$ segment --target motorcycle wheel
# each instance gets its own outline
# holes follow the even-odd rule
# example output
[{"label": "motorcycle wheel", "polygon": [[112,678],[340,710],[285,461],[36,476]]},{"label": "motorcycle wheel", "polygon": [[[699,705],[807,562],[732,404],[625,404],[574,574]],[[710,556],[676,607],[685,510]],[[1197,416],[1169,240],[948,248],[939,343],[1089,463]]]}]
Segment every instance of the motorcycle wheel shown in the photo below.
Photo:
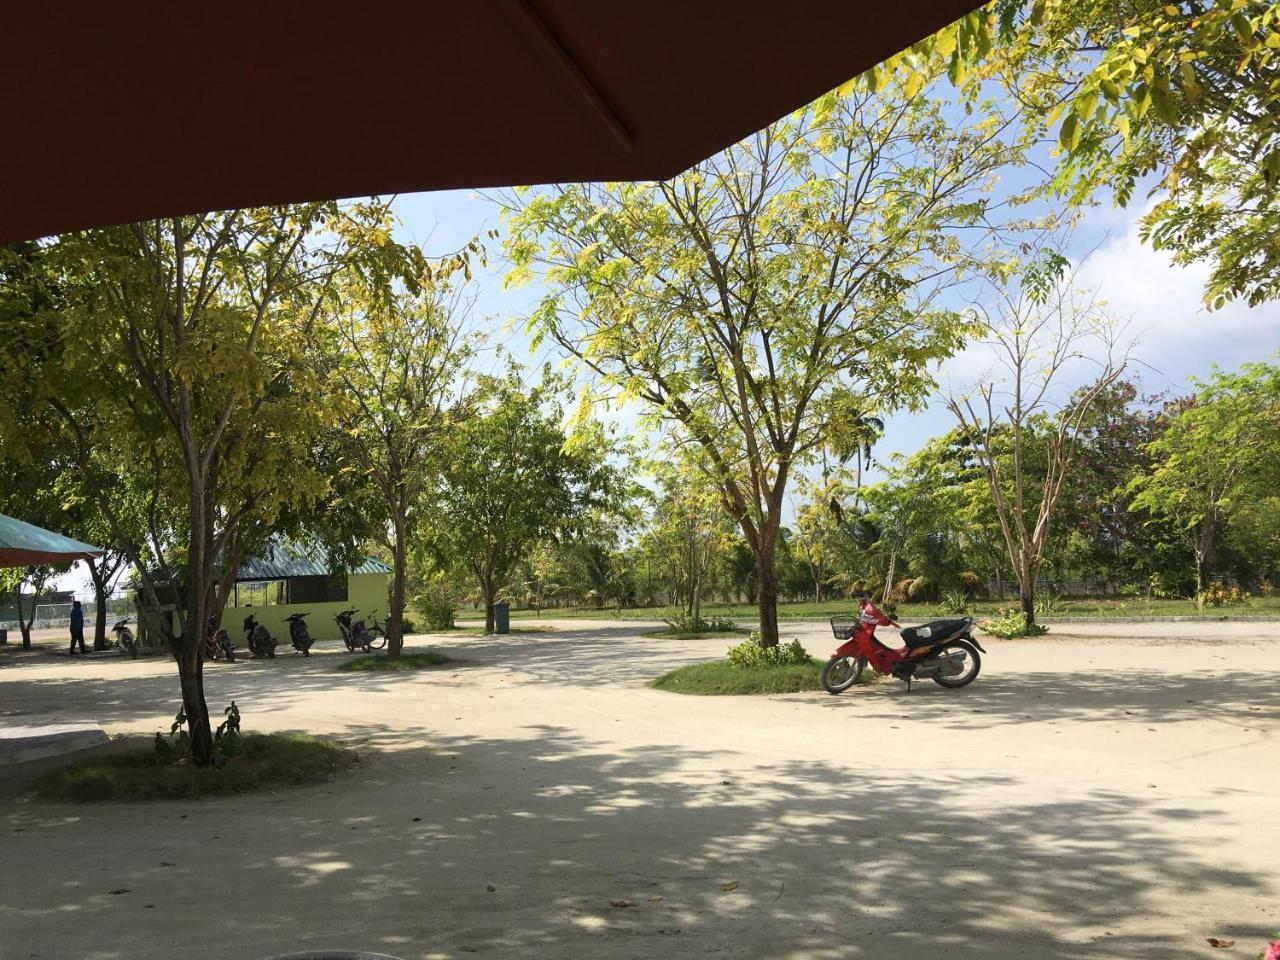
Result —
[{"label": "motorcycle wheel", "polygon": [[233,648],[227,648],[225,651],[226,659],[228,663],[235,662],[235,653]]},{"label": "motorcycle wheel", "polygon": [[833,657],[823,666],[820,676],[820,682],[824,690],[831,694],[837,694],[846,690],[857,682],[862,674],[867,664],[867,660],[862,657]]},{"label": "motorcycle wheel", "polygon": [[304,647],[300,650],[305,657],[309,657],[309,645]]},{"label": "motorcycle wheel", "polygon": [[962,640],[947,642],[939,649],[936,655],[940,657],[948,656],[955,653],[964,653],[966,660],[966,668],[961,674],[946,677],[936,676],[931,678],[939,685],[949,689],[958,689],[964,687],[973,682],[979,674],[981,667],[981,659],[977,650],[970,644]]}]

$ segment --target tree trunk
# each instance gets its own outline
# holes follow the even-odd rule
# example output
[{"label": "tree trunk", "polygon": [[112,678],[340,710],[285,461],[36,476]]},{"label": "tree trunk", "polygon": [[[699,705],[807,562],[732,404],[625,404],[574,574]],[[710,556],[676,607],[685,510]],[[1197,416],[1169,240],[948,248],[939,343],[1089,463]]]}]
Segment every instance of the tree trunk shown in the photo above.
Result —
[{"label": "tree trunk", "polygon": [[756,557],[757,571],[756,583],[757,593],[757,605],[759,613],[759,642],[762,647],[778,646],[779,634],[777,616],[777,589],[775,565],[775,558],[771,544],[769,550],[759,552]]},{"label": "tree trunk", "polygon": [[893,582],[896,571],[896,564],[898,553],[898,549],[896,541],[891,550],[884,588],[881,599],[882,604],[888,604],[892,601]]},{"label": "tree trunk", "polygon": [[26,618],[23,611],[21,585],[15,591],[15,601],[23,650],[31,650],[31,631],[38,597],[33,596],[32,616],[30,620]]},{"label": "tree trunk", "polygon": [[1019,570],[1020,599],[1025,625],[1030,626],[1035,625],[1034,595],[1035,589],[1035,579],[1037,570],[1024,560]]},{"label": "tree trunk", "polygon": [[209,608],[206,612],[208,620],[221,627],[223,614],[235,585],[235,577],[243,557],[235,558],[235,564],[227,562],[222,574],[213,590]]},{"label": "tree trunk", "polygon": [[86,560],[93,583],[95,596],[95,627],[93,647],[95,651],[106,650],[107,598],[105,580],[95,560]]},{"label": "tree trunk", "polygon": [[1035,624],[1034,600],[1034,584],[1027,584],[1022,587],[1021,594],[1021,606],[1024,616],[1024,621],[1027,626],[1031,626]]},{"label": "tree trunk", "polygon": [[189,494],[191,530],[186,561],[186,580],[182,605],[184,614],[180,635],[169,638],[172,629],[163,616],[160,620],[161,632],[168,638],[177,665],[193,760],[199,767],[211,764],[213,756],[213,740],[208,709],[203,688],[204,632],[206,628],[209,589],[212,578],[213,562],[211,545],[213,505],[209,503],[203,483],[193,482]]},{"label": "tree trunk", "polygon": [[[209,715],[203,688],[203,652],[199,644],[190,642],[184,637],[174,639],[175,657],[178,663],[183,706],[187,719],[187,727],[191,742],[192,758],[199,765],[209,765],[213,755],[213,742]],[[185,633],[192,633],[190,619]]]},{"label": "tree trunk", "polygon": [[406,524],[405,520],[406,506],[402,499],[394,523],[393,564],[393,575],[389,603],[387,657],[393,659],[398,658],[401,654],[403,646],[403,624],[406,599]]},{"label": "tree trunk", "polygon": [[1193,550],[1195,561],[1195,565],[1197,592],[1202,592],[1208,588],[1208,573],[1207,569],[1214,538],[1215,524],[1211,515],[1206,515],[1194,544]]},{"label": "tree trunk", "polygon": [[485,611],[485,626],[484,631],[486,635],[493,635],[496,628],[494,607],[496,599],[496,591],[491,582],[486,582],[481,584]]}]

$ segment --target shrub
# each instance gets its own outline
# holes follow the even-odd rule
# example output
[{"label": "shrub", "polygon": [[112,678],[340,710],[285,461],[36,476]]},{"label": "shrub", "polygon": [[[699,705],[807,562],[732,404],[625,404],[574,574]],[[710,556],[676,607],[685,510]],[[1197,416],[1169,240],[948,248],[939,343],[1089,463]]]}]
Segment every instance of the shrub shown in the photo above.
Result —
[{"label": "shrub", "polygon": [[958,576],[961,589],[971,597],[980,596],[985,590],[985,584],[981,577],[972,571],[962,571]]},{"label": "shrub", "polygon": [[1048,591],[1043,591],[1036,597],[1034,605],[1036,616],[1050,616],[1062,613],[1065,607],[1060,596]]},{"label": "shrub", "polygon": [[928,598],[933,593],[934,585],[926,576],[921,576],[912,580],[905,597],[910,600],[920,600]]},{"label": "shrub", "polygon": [[893,588],[890,595],[884,598],[886,603],[893,601],[900,601],[908,599],[912,588],[914,584],[914,578],[904,578],[897,583]]},{"label": "shrub", "polygon": [[[428,581],[422,592],[415,600],[415,606],[422,616],[425,627],[429,630],[442,630],[455,628],[456,600],[451,590],[442,577],[437,576]],[[408,633],[415,632],[407,625],[404,632]]]},{"label": "shrub", "polygon": [[1020,609],[1002,609],[997,617],[984,620],[980,623],[981,628],[991,635],[1006,639],[1042,635],[1048,632],[1048,627],[1041,624],[1026,624],[1024,615]]},{"label": "shrub", "polygon": [[968,595],[963,590],[947,591],[943,596],[942,604],[944,612],[951,615],[962,615],[970,612],[970,604]]},{"label": "shrub", "polygon": [[1203,609],[1207,606],[1218,607],[1228,605],[1247,604],[1251,602],[1251,595],[1247,592],[1242,592],[1237,585],[1228,589],[1219,583],[1211,583],[1206,589],[1196,594],[1196,601],[1199,608]]},{"label": "shrub", "polygon": [[798,640],[770,647],[762,647],[759,642],[759,632],[753,632],[746,640],[729,648],[725,657],[731,666],[740,669],[757,669],[807,664],[812,659]]},{"label": "shrub", "polygon": [[[191,759],[191,742],[187,727],[187,716],[181,707],[171,726],[167,739],[157,730],[152,744],[157,764],[186,765]],[[241,716],[234,699],[224,711],[224,720],[214,731],[213,766],[219,767],[225,764],[229,758],[241,754],[244,748],[244,738],[241,732]]]},{"label": "shrub", "polygon": [[664,620],[672,632],[681,633],[732,632],[737,628],[732,618],[722,617],[703,618],[682,612]]}]

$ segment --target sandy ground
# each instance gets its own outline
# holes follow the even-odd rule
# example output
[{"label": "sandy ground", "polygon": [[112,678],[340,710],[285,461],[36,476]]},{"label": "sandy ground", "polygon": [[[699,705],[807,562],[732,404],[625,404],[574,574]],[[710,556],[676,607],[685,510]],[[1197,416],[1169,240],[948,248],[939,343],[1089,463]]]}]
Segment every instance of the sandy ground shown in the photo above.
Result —
[{"label": "sandy ground", "polygon": [[[675,665],[720,654],[727,642],[641,639],[642,625],[564,621],[554,635],[419,640],[464,662],[427,674],[375,676],[333,673],[341,653],[208,667],[210,704],[240,703],[247,728],[331,733],[354,745],[364,759],[357,773],[327,785],[216,801],[79,806],[36,802],[26,793],[31,777],[48,763],[0,768],[0,958],[250,960],[301,948],[365,949],[414,960],[461,960],[468,957],[619,958],[1112,958],[1253,957],[1280,922],[1280,623],[1064,624],[1039,641],[990,642],[982,676],[966,691],[885,682],[837,697],[696,698],[651,691],[642,681]],[[100,721],[110,733],[153,733],[175,713],[176,681],[167,662],[6,654],[0,659],[0,722]],[[820,655],[833,646],[821,624],[788,628]],[[1235,949],[1210,949],[1207,935],[1237,940]]]}]

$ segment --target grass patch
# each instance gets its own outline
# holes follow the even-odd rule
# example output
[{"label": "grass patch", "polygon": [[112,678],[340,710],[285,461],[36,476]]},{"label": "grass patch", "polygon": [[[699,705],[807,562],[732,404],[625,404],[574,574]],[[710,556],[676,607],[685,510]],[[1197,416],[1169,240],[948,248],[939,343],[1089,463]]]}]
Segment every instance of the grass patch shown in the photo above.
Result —
[{"label": "grass patch", "polygon": [[680,631],[668,629],[643,633],[642,636],[650,638],[687,640],[692,639],[704,639],[725,638],[748,635],[750,631],[741,629],[702,631]]},{"label": "grass patch", "polygon": [[417,652],[413,653],[402,653],[400,657],[392,659],[383,654],[373,654],[360,656],[343,662],[337,669],[344,672],[395,672],[421,670],[439,666],[451,661],[449,657],[433,652]]},{"label": "grass patch", "polygon": [[82,759],[40,775],[34,784],[37,795],[44,799],[84,802],[185,798],[237,794],[258,789],[312,784],[326,781],[349,768],[357,759],[353,752],[327,741],[303,735],[249,734],[243,737],[243,752],[230,757],[222,768],[199,767],[186,763],[177,764],[161,760],[151,746],[139,747]]},{"label": "grass patch", "polygon": [[819,676],[821,665],[818,660],[810,659],[807,663],[761,668],[741,668],[732,666],[725,660],[694,664],[679,668],[649,682],[649,687],[670,692],[697,695],[738,695],[790,693],[820,689]]},{"label": "grass patch", "polygon": [[[475,636],[486,636],[483,626],[456,626],[452,628],[422,631],[429,634]],[[520,626],[513,626],[509,629],[511,634],[534,634],[555,632],[555,628],[549,625],[540,627]],[[492,634],[493,637],[499,634]]]},{"label": "grass patch", "polygon": [[[1248,603],[1229,606],[1199,608],[1193,599],[1147,599],[1139,597],[1087,598],[1061,599],[1053,616],[1094,617],[1118,618],[1161,616],[1208,616],[1229,619],[1236,616],[1280,615],[1280,596],[1272,597],[1255,597]],[[527,622],[541,619],[664,620],[681,614],[684,608],[675,606],[654,606],[635,608],[548,608],[541,610],[511,610],[511,619]],[[833,601],[780,603],[778,610],[779,620],[852,615],[857,610],[854,600],[843,599]],[[755,621],[759,610],[753,605],[703,602],[702,615]],[[941,603],[907,603],[898,606],[898,617],[909,619],[929,619],[959,615],[947,611]],[[978,616],[993,616],[1018,601],[1014,598],[1002,600],[977,600],[972,603],[969,613]],[[463,611],[457,615],[460,623],[483,617],[483,612]]]}]

